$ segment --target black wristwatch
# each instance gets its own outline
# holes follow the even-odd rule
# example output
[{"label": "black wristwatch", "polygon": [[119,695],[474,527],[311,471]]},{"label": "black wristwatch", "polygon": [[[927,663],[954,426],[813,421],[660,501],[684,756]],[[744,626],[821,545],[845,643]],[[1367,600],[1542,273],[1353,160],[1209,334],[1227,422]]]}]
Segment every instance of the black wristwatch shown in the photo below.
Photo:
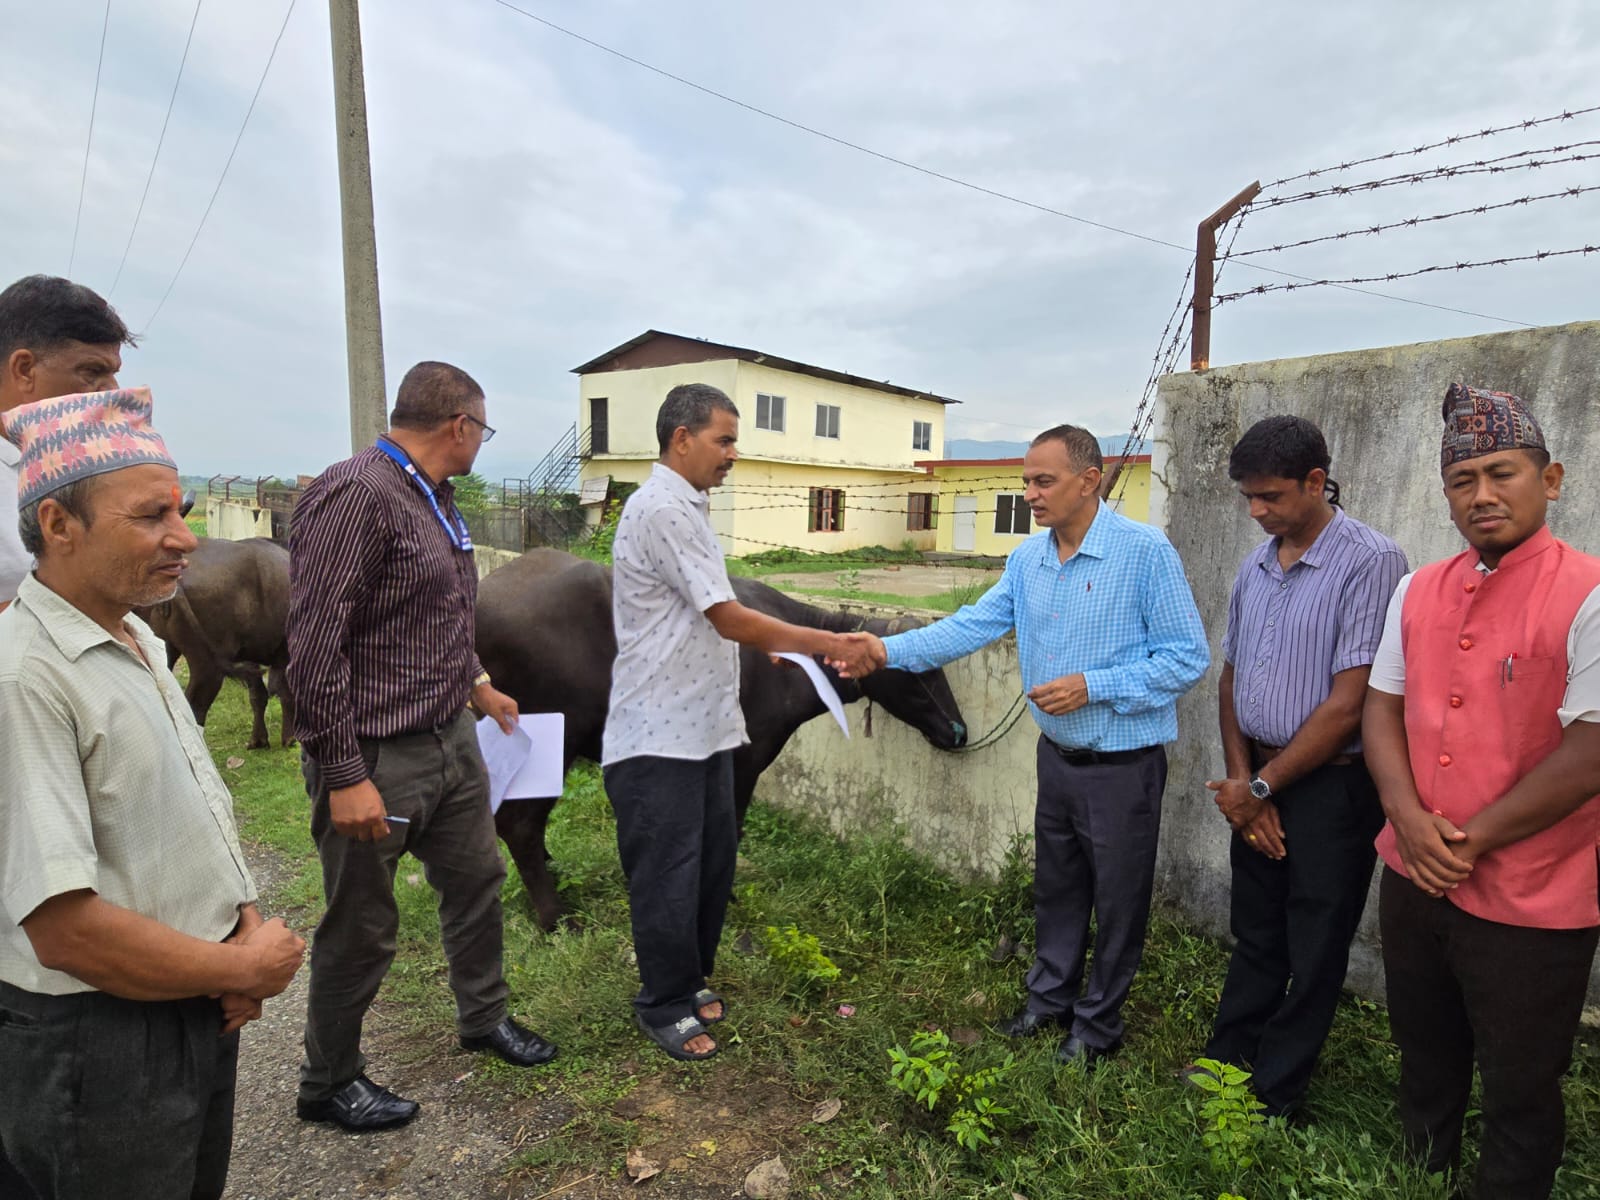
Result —
[{"label": "black wristwatch", "polygon": [[1257,774],[1250,781],[1248,786],[1251,793],[1256,799],[1264,801],[1270,799],[1273,793],[1270,785]]}]

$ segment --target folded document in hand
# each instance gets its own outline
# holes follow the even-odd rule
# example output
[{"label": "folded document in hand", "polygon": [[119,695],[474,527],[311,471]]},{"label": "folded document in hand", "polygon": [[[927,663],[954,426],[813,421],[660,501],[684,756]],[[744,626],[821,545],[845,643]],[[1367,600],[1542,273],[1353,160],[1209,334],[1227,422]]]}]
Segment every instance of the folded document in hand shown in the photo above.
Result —
[{"label": "folded document in hand", "polygon": [[504,800],[560,796],[564,785],[564,714],[558,713],[521,714],[518,726],[509,734],[505,733],[494,719],[486,717],[478,721],[476,730],[481,753],[488,771],[491,812],[497,812]]},{"label": "folded document in hand", "polygon": [[780,652],[777,657],[793,662],[804,670],[818,694],[846,737],[850,738],[850,731],[840,698],[825,674],[812,657],[792,652]]}]

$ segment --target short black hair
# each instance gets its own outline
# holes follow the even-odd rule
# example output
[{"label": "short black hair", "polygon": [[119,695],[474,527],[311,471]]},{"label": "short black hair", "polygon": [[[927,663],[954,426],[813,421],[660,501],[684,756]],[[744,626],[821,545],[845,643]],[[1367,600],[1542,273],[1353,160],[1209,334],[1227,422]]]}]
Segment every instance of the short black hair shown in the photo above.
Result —
[{"label": "short black hair", "polygon": [[[1271,478],[1304,481],[1313,470],[1330,471],[1331,457],[1323,433],[1316,424],[1299,416],[1281,415],[1263,418],[1250,427],[1230,451],[1228,470],[1229,478],[1236,482],[1248,477]],[[1326,493],[1331,503],[1339,505],[1340,487],[1331,479],[1327,479]]]},{"label": "short black hair", "polygon": [[739,417],[739,410],[725,392],[712,385],[702,383],[681,384],[670,390],[659,409],[656,421],[659,453],[666,454],[676,428],[683,427],[693,436],[711,423],[713,411],[719,410],[731,413],[735,418]]},{"label": "short black hair", "polygon": [[1070,463],[1076,471],[1082,472],[1092,468],[1103,471],[1103,457],[1098,439],[1085,428],[1069,424],[1061,424],[1041,432],[1031,441],[1030,446],[1037,446],[1046,441],[1055,440],[1062,442],[1066,449]]},{"label": "short black hair", "polygon": [[19,511],[18,522],[19,538],[25,550],[37,558],[44,556],[45,544],[39,514],[40,505],[46,500],[54,500],[86,527],[92,525],[94,509],[90,499],[103,475],[93,475],[73,481],[31,502]]},{"label": "short black hair", "polygon": [[22,348],[40,354],[72,341],[98,346],[136,344],[136,338],[108,302],[90,288],[60,277],[37,274],[20,278],[0,293],[0,362]]},{"label": "short black hair", "polygon": [[469,374],[457,367],[443,362],[423,361],[413,366],[402,379],[389,420],[391,426],[404,429],[430,430],[460,414],[475,402],[482,402],[485,398],[483,389]]}]

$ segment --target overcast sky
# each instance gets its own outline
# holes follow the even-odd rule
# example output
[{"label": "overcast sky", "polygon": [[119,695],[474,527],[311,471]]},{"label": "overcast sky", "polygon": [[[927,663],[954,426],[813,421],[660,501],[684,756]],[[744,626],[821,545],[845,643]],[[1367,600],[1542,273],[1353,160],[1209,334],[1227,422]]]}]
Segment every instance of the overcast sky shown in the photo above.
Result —
[{"label": "overcast sky", "polygon": [[[955,397],[948,436],[1013,439],[1066,419],[1112,435],[1126,430],[1190,255],[1009,203],[863,155],[644,71],[487,0],[364,0],[363,23],[389,388],[416,359],[444,358],[482,381],[499,436],[479,462],[489,476],[524,474],[577,415],[575,366],[650,327],[741,345]],[[518,0],[519,6],[665,70],[855,143],[1036,203],[1190,247],[1196,222],[1245,184],[1600,101],[1600,5],[1581,0],[1337,4],[872,0],[852,4]],[[327,4],[299,0],[232,168],[172,297],[150,322],[214,189],[290,0],[209,0],[203,7],[146,207],[113,302],[146,341],[128,356],[123,381],[153,386],[158,422],[186,472],[315,472],[349,450]],[[0,0],[9,53],[0,83],[0,275],[68,271],[105,5],[101,0]],[[1372,285],[1376,290],[1484,315],[1471,316],[1327,288],[1246,298],[1215,313],[1216,364],[1452,337],[1600,317],[1600,255]],[[194,0],[113,0],[73,276],[105,293],[119,269],[177,72]],[[1317,277],[1346,277],[1581,245],[1600,228],[1600,193],[1261,257],[1261,264]],[[1237,249],[1600,182],[1600,160],[1312,201],[1249,214]],[[1355,171],[1344,180],[1600,138],[1597,115]],[[1226,268],[1221,292],[1273,279],[1239,263]]]}]

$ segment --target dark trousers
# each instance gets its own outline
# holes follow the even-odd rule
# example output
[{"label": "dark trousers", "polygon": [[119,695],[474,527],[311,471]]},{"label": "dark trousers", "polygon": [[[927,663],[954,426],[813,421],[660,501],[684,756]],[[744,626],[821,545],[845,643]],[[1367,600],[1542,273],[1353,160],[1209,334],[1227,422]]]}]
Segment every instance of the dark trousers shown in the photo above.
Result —
[{"label": "dark trousers", "polygon": [[694,1013],[693,997],[711,975],[732,888],[738,841],[734,800],[732,753],[724,751],[704,760],[682,760],[648,756],[629,758],[605,768],[604,781],[616,817],[619,854],[627,881],[634,945],[642,986],[633,1006],[641,1018],[653,1028],[669,1025]]},{"label": "dark trousers", "polygon": [[408,851],[423,863],[426,879],[438,894],[441,937],[462,1036],[479,1036],[494,1028],[506,1015],[507,990],[503,972],[503,932],[500,891],[505,875],[488,801],[488,786],[472,718],[465,712],[437,732],[360,743],[371,778],[391,815],[409,818],[409,825],[392,825],[390,835],[376,842],[359,842],[337,833],[331,822],[326,784],[316,763],[307,757],[304,768],[312,805],[312,832],[322,864],[327,909],[315,933],[310,954],[311,978],[299,1096],[307,1101],[328,1098],[366,1069],[360,1043],[362,1020],[394,958],[398,920],[393,881],[401,854]]},{"label": "dark trousers", "polygon": [[1232,870],[1231,929],[1236,941],[1206,1056],[1253,1070],[1255,1091],[1272,1115],[1285,1115],[1301,1103],[1333,1020],[1348,964],[1349,948],[1364,909],[1376,855],[1374,840],[1384,820],[1376,788],[1360,761],[1321,767],[1285,789],[1276,799],[1288,856],[1281,861],[1266,857],[1235,832],[1230,849]]},{"label": "dark trousers", "polygon": [[1568,1067],[1600,928],[1553,930],[1506,925],[1469,915],[1444,899],[1431,898],[1395,870],[1384,869],[1380,885],[1380,918],[1392,1034],[1401,1054],[1399,1111],[1407,1144],[1432,1172],[1453,1170],[1459,1162],[1463,1123],[1469,1099],[1475,1057],[1482,1080],[1482,1118],[1476,1192],[1482,1200],[1541,1200],[1549,1196],[1564,1149],[1565,1113],[1560,1080]]},{"label": "dark trousers", "polygon": [[162,1002],[135,1002],[96,992],[59,996],[38,995],[0,983],[0,1196],[12,1200],[215,1200],[223,1194],[231,1151],[238,1034],[218,1037],[223,1021],[219,1003],[207,998]]},{"label": "dark trousers", "polygon": [[[1150,911],[1163,792],[1168,768],[1163,747],[1153,746],[1125,761],[1073,765],[1042,735],[1037,748],[1038,795],[1035,824],[1036,960],[1027,977],[1028,1011],[1056,1017],[1085,1044],[1104,1049],[1120,1044],[1125,1033],[1121,1013],[1141,959]],[[1091,913],[1095,922],[1094,951],[1087,986],[1083,986]]]}]

